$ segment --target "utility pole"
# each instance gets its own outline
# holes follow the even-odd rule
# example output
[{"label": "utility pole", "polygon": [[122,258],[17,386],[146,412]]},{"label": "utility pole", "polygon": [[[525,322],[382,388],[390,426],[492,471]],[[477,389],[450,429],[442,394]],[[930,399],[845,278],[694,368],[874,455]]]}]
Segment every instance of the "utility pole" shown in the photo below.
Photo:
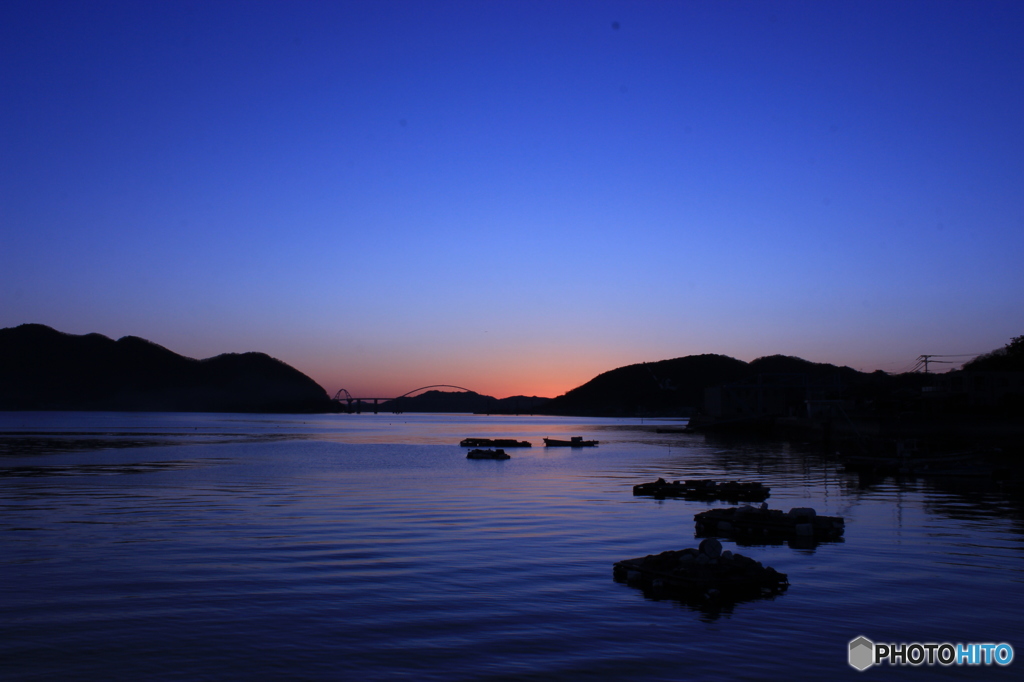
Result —
[{"label": "utility pole", "polygon": [[966,357],[966,355],[961,356],[953,355],[923,354],[918,357],[917,361],[924,364],[924,373],[929,373],[929,363],[954,364],[958,364],[952,361],[934,360],[930,358],[941,357]]}]

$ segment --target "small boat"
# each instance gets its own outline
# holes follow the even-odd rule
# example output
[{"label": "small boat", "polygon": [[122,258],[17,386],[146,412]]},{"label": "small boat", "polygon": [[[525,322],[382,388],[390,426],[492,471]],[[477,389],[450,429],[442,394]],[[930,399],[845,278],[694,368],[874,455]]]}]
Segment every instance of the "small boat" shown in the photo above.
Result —
[{"label": "small boat", "polygon": [[481,459],[504,460],[510,459],[510,455],[507,454],[501,449],[492,450],[474,449],[467,454],[467,458],[472,459]]},{"label": "small boat", "polygon": [[585,440],[580,436],[575,436],[568,440],[564,440],[549,438],[543,438],[546,447],[593,447],[598,445],[600,441],[594,440]]},{"label": "small boat", "polygon": [[513,439],[500,439],[478,438],[465,438],[460,442],[460,446],[465,447],[472,447],[476,448],[483,447],[533,447],[529,441],[517,441]]},{"label": "small boat", "polygon": [[803,539],[819,541],[838,541],[844,532],[844,519],[840,517],[818,516],[813,508],[794,508],[787,512],[768,509],[765,503],[759,508],[744,506],[734,508],[709,510],[695,515],[696,533],[698,537],[716,536],[746,540],[769,539]]},{"label": "small boat", "polygon": [[702,540],[700,547],[662,553],[614,563],[613,576],[617,582],[625,582],[655,592],[666,592],[701,601],[716,600],[730,601],[772,597],[785,591],[789,584],[787,576],[748,557],[728,551],[722,551],[721,544],[713,538]]},{"label": "small boat", "polygon": [[635,485],[633,489],[634,496],[652,496],[659,500],[668,497],[684,498],[691,500],[714,500],[760,502],[770,496],[770,489],[759,482],[741,482],[733,481],[721,482],[703,479],[668,482],[662,477],[653,482]]}]

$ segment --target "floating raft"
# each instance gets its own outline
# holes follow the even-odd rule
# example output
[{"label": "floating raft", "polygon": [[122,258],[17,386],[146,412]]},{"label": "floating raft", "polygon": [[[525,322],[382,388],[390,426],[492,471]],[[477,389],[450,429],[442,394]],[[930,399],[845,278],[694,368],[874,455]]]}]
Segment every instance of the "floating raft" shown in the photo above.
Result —
[{"label": "floating raft", "polygon": [[679,497],[694,500],[727,500],[760,502],[770,496],[770,489],[759,482],[744,483],[735,481],[719,482],[712,480],[690,480],[669,482],[661,477],[654,482],[635,485],[633,489],[634,496],[652,496],[659,500],[668,497]]},{"label": "floating raft", "polygon": [[613,574],[616,581],[623,582],[656,592],[671,592],[688,599],[707,600],[715,599],[740,600],[774,596],[786,590],[789,584],[787,576],[748,557],[723,550],[717,540],[710,538],[701,542],[700,547],[662,553],[614,563]]},{"label": "floating raft", "polygon": [[799,539],[825,541],[840,539],[844,532],[844,519],[840,517],[818,516],[813,508],[793,508],[787,513],[780,510],[770,510],[765,503],[759,508],[745,506],[734,508],[709,510],[695,515],[697,537],[716,536],[734,538],[738,540],[775,539]]},{"label": "floating raft", "polygon": [[492,450],[474,449],[467,454],[467,458],[472,459],[482,459],[505,460],[510,459],[510,456],[501,449]]},{"label": "floating raft", "polygon": [[585,440],[580,436],[575,436],[568,440],[564,440],[549,438],[543,438],[546,447],[593,447],[598,445],[600,441],[594,440]]},{"label": "floating raft", "polygon": [[502,448],[511,447],[533,447],[529,441],[517,441],[513,439],[499,439],[477,438],[465,438],[460,442],[460,446],[477,448],[486,447],[498,447]]}]

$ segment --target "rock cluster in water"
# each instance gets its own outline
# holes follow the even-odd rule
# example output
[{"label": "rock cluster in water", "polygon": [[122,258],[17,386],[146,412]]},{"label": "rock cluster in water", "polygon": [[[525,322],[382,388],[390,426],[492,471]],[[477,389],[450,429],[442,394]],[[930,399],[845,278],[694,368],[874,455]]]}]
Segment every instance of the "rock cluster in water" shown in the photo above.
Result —
[{"label": "rock cluster in water", "polygon": [[473,449],[467,454],[467,458],[472,459],[481,459],[504,460],[510,459],[510,455],[506,454],[503,449],[488,450],[478,449]]},{"label": "rock cluster in water", "polygon": [[649,495],[661,500],[667,497],[679,497],[688,499],[705,500],[761,501],[770,496],[770,489],[759,482],[742,482],[734,481],[718,482],[713,480],[701,479],[669,482],[659,477],[655,482],[634,485],[633,490],[634,496]]},{"label": "rock cluster in water", "polygon": [[813,508],[794,508],[787,512],[769,509],[765,503],[758,508],[747,505],[738,508],[714,509],[695,514],[696,531],[698,536],[713,536],[742,538],[757,537],[802,538],[812,539],[820,541],[837,540],[843,535],[845,529],[843,517],[818,516]]},{"label": "rock cluster in water", "polygon": [[479,438],[467,437],[460,442],[461,447],[474,447],[478,448],[491,447],[533,447],[529,441],[517,441],[513,439],[501,439]]},{"label": "rock cluster in water", "polygon": [[673,551],[618,562],[614,566],[614,579],[651,590],[675,592],[706,599],[724,599],[753,598],[781,593],[789,586],[787,576],[748,557],[722,549],[721,543],[711,537],[702,541],[699,547]]}]

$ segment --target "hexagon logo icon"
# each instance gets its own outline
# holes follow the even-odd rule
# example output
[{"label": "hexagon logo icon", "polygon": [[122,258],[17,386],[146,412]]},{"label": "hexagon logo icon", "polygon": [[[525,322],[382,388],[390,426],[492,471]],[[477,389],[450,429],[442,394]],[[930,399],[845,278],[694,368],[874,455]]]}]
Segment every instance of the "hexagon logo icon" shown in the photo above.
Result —
[{"label": "hexagon logo icon", "polygon": [[861,636],[849,642],[849,664],[859,671],[863,671],[873,665],[874,653],[874,646],[873,642],[862,636]]}]

